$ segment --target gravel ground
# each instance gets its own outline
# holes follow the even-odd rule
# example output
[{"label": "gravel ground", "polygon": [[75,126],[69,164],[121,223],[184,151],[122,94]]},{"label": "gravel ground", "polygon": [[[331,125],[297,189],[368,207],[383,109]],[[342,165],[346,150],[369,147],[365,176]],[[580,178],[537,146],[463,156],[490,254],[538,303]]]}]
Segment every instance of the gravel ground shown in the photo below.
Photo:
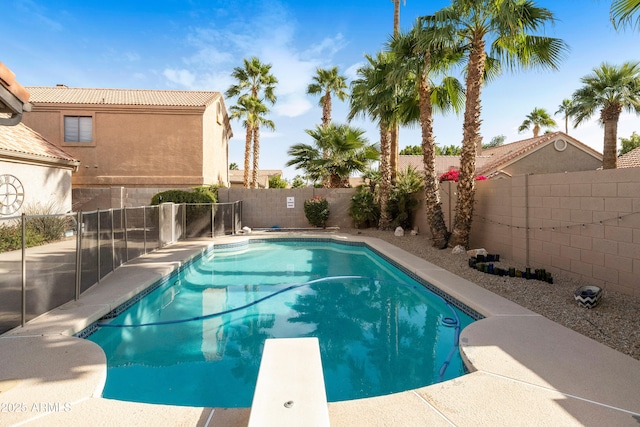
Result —
[{"label": "gravel ground", "polygon": [[[589,309],[578,306],[574,299],[573,293],[581,284],[571,277],[564,276],[560,273],[553,275],[554,283],[550,284],[541,281],[490,275],[469,268],[467,254],[453,255],[451,249],[439,250],[432,247],[430,239],[422,235],[397,237],[392,231],[382,231],[374,229],[356,230],[347,230],[343,229],[339,232],[375,237],[395,245],[449,271],[554,321],[636,359],[640,361],[640,298],[605,289],[599,304],[595,308]],[[523,270],[525,266],[512,263],[501,256],[500,263],[495,265],[505,268],[512,267]],[[490,254],[492,248],[485,248]]]}]

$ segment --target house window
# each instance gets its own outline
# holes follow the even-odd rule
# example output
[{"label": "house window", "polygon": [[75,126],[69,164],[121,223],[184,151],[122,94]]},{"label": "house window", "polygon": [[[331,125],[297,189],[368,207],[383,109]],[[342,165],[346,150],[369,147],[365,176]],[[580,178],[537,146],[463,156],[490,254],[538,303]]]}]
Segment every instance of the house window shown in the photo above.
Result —
[{"label": "house window", "polygon": [[93,131],[92,130],[92,116],[64,116],[64,142],[92,142]]}]

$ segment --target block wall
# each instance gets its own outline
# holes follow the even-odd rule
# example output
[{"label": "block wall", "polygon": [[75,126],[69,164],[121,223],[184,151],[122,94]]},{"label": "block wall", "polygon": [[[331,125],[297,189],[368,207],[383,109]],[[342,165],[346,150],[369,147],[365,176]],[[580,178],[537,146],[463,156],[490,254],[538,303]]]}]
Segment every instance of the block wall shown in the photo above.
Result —
[{"label": "block wall", "polygon": [[477,188],[475,212],[470,243],[472,247],[483,247],[492,252],[501,253],[508,258],[538,268],[569,274],[585,284],[592,284],[640,297],[640,168],[623,169],[522,176],[504,180],[479,182]]}]

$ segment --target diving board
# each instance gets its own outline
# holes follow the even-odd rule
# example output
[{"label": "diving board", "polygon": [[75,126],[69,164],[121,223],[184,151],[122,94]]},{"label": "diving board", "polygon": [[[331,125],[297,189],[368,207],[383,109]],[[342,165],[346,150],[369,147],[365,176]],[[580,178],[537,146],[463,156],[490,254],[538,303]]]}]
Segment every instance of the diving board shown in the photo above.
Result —
[{"label": "diving board", "polygon": [[266,339],[249,418],[249,427],[325,427],[330,425],[329,420],[328,408],[318,338],[283,338],[283,339]]}]

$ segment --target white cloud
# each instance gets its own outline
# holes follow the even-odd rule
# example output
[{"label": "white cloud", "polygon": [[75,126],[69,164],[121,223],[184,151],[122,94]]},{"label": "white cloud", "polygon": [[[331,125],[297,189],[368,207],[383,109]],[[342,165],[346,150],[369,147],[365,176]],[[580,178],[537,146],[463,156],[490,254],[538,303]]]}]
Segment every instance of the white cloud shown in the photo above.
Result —
[{"label": "white cloud", "polygon": [[347,79],[351,81],[357,78],[358,78],[357,72],[359,68],[363,67],[366,64],[363,62],[357,62],[349,67],[344,71],[344,75],[348,78]]},{"label": "white cloud", "polygon": [[30,0],[21,0],[17,2],[17,7],[21,9],[24,13],[32,18],[32,24],[38,24],[43,25],[54,31],[59,31],[63,30],[63,25],[59,22],[52,19],[47,16],[48,10],[44,7]]},{"label": "white cloud", "polygon": [[170,81],[177,84],[185,87],[191,89],[196,78],[195,75],[188,70],[183,69],[179,70],[171,69],[164,69],[163,75]]},{"label": "white cloud", "polygon": [[289,117],[297,117],[302,115],[309,111],[312,107],[312,105],[308,99],[300,97],[292,96],[286,97],[286,101],[276,103],[274,110],[278,115]]},{"label": "white cloud", "polygon": [[[252,15],[245,15],[239,20],[219,20],[214,24],[193,29],[187,38],[187,43],[195,49],[190,56],[184,57],[181,67],[168,67],[163,74],[171,83],[181,85],[189,89],[198,88],[223,92],[234,83],[231,74],[234,67],[242,66],[242,59],[256,56],[264,63],[272,64],[272,73],[279,80],[276,89],[277,103],[271,109],[276,116],[295,117],[302,115],[312,108],[312,102],[307,98],[306,90],[317,67],[330,66],[334,55],[347,45],[341,34],[325,38],[306,49],[296,48],[301,43],[296,38],[296,22],[283,5],[277,2],[269,2]],[[221,27],[219,22],[225,22],[225,26]]]}]

